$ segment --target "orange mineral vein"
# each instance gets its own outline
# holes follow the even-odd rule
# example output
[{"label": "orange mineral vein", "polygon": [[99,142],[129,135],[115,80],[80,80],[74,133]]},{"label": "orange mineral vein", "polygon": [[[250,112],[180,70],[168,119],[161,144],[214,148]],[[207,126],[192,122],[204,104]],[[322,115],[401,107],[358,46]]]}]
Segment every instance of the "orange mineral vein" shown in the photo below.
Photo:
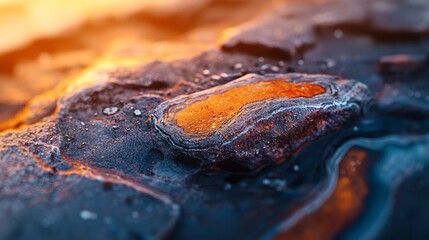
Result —
[{"label": "orange mineral vein", "polygon": [[275,98],[294,98],[303,97],[310,98],[325,92],[325,90],[322,86],[314,84],[287,82],[287,79],[276,79],[278,80],[263,81],[233,88],[222,93],[211,95],[206,99],[189,105],[176,113],[175,118],[178,126],[182,128],[186,133],[195,135],[209,132],[217,129],[227,120],[231,117],[245,105],[254,102]]},{"label": "orange mineral vein", "polygon": [[333,193],[321,208],[311,214],[306,216],[292,228],[279,234],[274,238],[275,240],[298,239],[306,240],[317,239],[334,239],[339,232],[356,218],[362,210],[365,199],[368,193],[368,187],[365,179],[368,169],[367,152],[360,149],[352,149],[345,157],[340,166],[340,174],[337,185]]}]

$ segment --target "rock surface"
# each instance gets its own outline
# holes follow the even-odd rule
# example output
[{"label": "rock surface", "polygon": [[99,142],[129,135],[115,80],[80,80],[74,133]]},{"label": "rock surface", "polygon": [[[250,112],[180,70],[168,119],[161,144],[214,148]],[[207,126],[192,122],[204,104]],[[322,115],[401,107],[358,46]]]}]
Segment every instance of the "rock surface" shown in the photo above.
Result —
[{"label": "rock surface", "polygon": [[[311,229],[320,239],[341,238],[408,238],[423,239],[428,236],[427,177],[429,122],[426,117],[429,111],[427,62],[418,72],[396,67],[386,75],[377,67],[383,57],[401,54],[412,56],[429,54],[426,1],[380,1],[333,0],[308,3],[293,1],[244,29],[223,42],[223,48],[208,50],[198,55],[172,60],[149,61],[127,55],[132,49],[122,54],[119,60],[107,55],[50,93],[29,103],[16,118],[11,119],[0,135],[0,200],[0,239],[255,239],[299,235]],[[195,138],[185,135],[179,137],[172,129],[172,121],[165,129],[172,138],[166,141],[155,127],[165,112],[160,111],[171,104],[233,85],[241,76],[245,84],[252,78],[245,74],[259,74],[253,79],[270,79],[274,76],[297,76],[298,81],[305,76],[327,84],[359,86],[359,103],[369,101],[364,85],[340,79],[354,79],[365,84],[375,97],[375,106],[361,118],[350,118],[359,108],[335,107],[324,112],[332,122],[314,121],[325,127],[335,126],[335,131],[314,131],[306,119],[318,112],[300,105],[313,99],[296,99],[296,116],[269,117],[270,127],[251,125],[256,132],[237,139],[247,152],[234,150],[227,152],[236,159],[239,153],[250,160],[251,171],[238,164],[201,165],[201,163],[228,159],[214,158],[216,151],[193,155],[187,149],[173,146],[172,141],[185,145]],[[288,119],[300,120],[300,133],[292,136],[281,135],[286,140],[293,139],[294,150],[275,155],[270,149],[286,149],[287,142],[267,143],[276,137],[263,131],[276,132],[288,126],[281,123]],[[253,123],[277,107],[269,100],[266,109],[255,103],[259,110],[242,118]],[[260,148],[268,157],[252,152],[259,142],[265,142],[268,149]],[[8,105],[2,100],[2,108],[15,112],[24,102]],[[329,97],[329,104],[337,102],[344,94],[326,96],[315,91],[315,95]],[[217,144],[222,140],[204,137],[198,144]],[[233,132],[227,127],[223,134],[239,133],[244,125],[236,124]],[[272,165],[265,165],[287,155],[288,161]],[[337,216],[345,221],[333,221],[325,216]],[[277,36],[268,26],[281,28]],[[314,228],[313,222],[330,222]],[[304,27],[299,31],[289,31],[290,27]],[[313,49],[301,48],[308,43],[314,45]],[[319,75],[301,75],[296,72]],[[326,75],[341,76],[334,79]],[[411,222],[409,213],[415,216]]]},{"label": "rock surface", "polygon": [[176,98],[161,103],[153,115],[154,123],[159,135],[173,147],[183,154],[197,158],[205,164],[224,163],[230,165],[238,165],[251,170],[269,163],[278,163],[295,152],[301,146],[342,126],[351,120],[356,120],[365,106],[370,100],[369,92],[366,86],[358,82],[321,75],[285,74],[272,74],[263,76],[257,75],[248,75],[227,84],[189,95]]}]

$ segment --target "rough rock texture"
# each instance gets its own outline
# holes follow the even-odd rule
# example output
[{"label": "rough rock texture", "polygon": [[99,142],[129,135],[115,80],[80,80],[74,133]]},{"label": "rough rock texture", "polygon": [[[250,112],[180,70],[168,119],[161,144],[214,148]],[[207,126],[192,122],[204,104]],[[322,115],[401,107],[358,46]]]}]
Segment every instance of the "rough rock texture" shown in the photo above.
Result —
[{"label": "rough rock texture", "polygon": [[[292,154],[305,143],[310,141],[340,127],[353,119],[357,119],[365,106],[371,100],[366,86],[358,82],[320,75],[284,74],[271,74],[266,76],[254,75],[248,75],[227,84],[161,103],[153,115],[154,123],[159,135],[171,144],[171,146],[186,155],[197,158],[205,164],[222,163],[239,165],[245,168],[254,169],[268,163],[275,163]],[[283,97],[275,96],[257,101],[252,99],[237,108],[230,116],[223,119],[220,126],[213,127],[214,119],[219,118],[241,98],[246,98],[245,94],[256,94],[260,91],[267,95],[271,89],[257,84],[268,83],[278,80],[294,84],[303,84],[295,90],[304,89],[306,85],[321,86],[325,92],[312,96]],[[205,121],[195,121],[190,125],[201,125],[208,121],[210,129],[206,132],[189,133],[184,127],[178,124],[177,116],[197,103],[203,103],[212,97],[221,94],[225,94],[217,101],[215,100],[191,112],[189,122],[193,119],[201,119]],[[254,83],[254,88],[260,88],[252,93],[228,92]],[[223,112],[216,112],[216,106],[223,103]],[[204,116],[206,107],[211,114]],[[280,87],[279,94],[286,90]],[[274,83],[272,88],[281,84]],[[196,128],[196,126],[188,126],[188,128]],[[233,99],[228,101],[228,97]]]},{"label": "rough rock texture", "polygon": [[[298,1],[292,1],[262,22],[244,30],[225,42],[235,42],[227,48],[209,50],[195,57],[169,61],[135,61],[124,53],[123,59],[134,61],[129,66],[114,60],[100,67],[95,63],[63,86],[28,104],[18,117],[11,120],[0,134],[0,220],[0,239],[164,239],[255,239],[288,236],[314,229],[312,222],[332,222],[327,216],[339,216],[346,220],[318,226],[318,238],[407,238],[424,239],[428,237],[427,176],[429,111],[427,62],[422,61],[421,71],[409,71],[400,66],[387,74],[380,72],[380,66],[386,66],[386,57],[399,54],[425,56],[429,53],[425,1],[389,1],[389,8],[382,10],[373,6],[387,1],[318,1],[317,7]],[[266,77],[270,74],[284,74],[292,72],[334,75],[344,79],[354,79],[365,84],[375,97],[375,107],[351,125],[343,125],[334,131],[306,142],[285,162],[248,171],[236,166],[201,166],[199,161],[188,156],[184,150],[177,151],[169,142],[161,139],[151,117],[160,106],[176,98],[226,84],[249,73],[255,73]],[[309,29],[300,33],[297,39],[312,39],[314,48],[302,52],[290,49],[298,47],[293,32],[281,31],[275,40],[270,30],[262,30],[261,26],[288,26],[286,22],[300,22],[319,16],[314,20],[303,22]],[[2,107],[14,112],[13,104],[9,106],[2,101]],[[241,42],[251,42],[252,46],[238,47]],[[304,128],[304,132],[310,136],[315,132]],[[277,119],[272,126],[282,126]],[[346,155],[351,150],[360,154]],[[365,160],[369,165],[358,165]],[[265,140],[265,136],[252,141]]]}]

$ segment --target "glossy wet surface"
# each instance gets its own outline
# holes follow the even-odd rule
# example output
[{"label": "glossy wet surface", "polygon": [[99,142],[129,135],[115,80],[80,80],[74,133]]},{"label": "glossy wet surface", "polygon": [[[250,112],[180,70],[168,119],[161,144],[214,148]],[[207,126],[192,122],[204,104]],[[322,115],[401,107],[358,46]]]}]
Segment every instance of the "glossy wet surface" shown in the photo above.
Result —
[{"label": "glossy wet surface", "polygon": [[264,82],[260,82],[237,87],[215,95],[210,96],[205,100],[194,103],[177,112],[175,118],[179,127],[183,128],[186,133],[193,134],[197,134],[204,133],[215,130],[247,104],[268,99],[277,98],[287,98],[289,99],[303,97],[310,98],[325,92],[325,89],[321,86],[313,84],[300,84],[287,82],[287,79],[281,79]]},{"label": "glossy wet surface", "polygon": [[[245,39],[242,44],[230,44],[222,49],[214,49],[189,58],[160,62],[139,63],[136,59],[128,59],[126,53],[119,61],[109,57],[108,64],[95,64],[51,97],[51,104],[35,103],[37,115],[29,108],[23,114],[33,116],[31,124],[19,117],[1,134],[0,159],[0,218],[4,224],[0,229],[0,239],[45,239],[50,238],[73,239],[274,239],[302,238],[313,239],[424,239],[428,238],[429,162],[429,95],[427,55],[429,51],[427,11],[428,1],[334,1],[328,4],[322,3],[315,8],[308,4],[298,8],[287,7],[284,14],[296,24],[302,24],[300,16],[317,16],[313,22],[300,25],[310,29],[270,41],[271,31],[265,34],[256,24],[253,30],[262,34],[239,34],[232,43]],[[372,105],[360,117],[348,118],[346,110],[335,114],[337,120],[347,120],[327,133],[307,141],[293,154],[278,161],[256,165],[252,172],[231,161],[205,166],[160,136],[153,122],[154,110],[167,101],[225,84],[249,73],[265,76],[291,72],[337,75],[341,79],[354,79],[368,86],[374,99]],[[259,148],[249,148],[239,156],[250,153],[265,159],[260,153],[270,145],[265,137],[243,138],[243,143],[260,143]],[[252,129],[275,131],[275,126],[287,126],[278,123],[271,125],[262,122],[260,126]],[[292,136],[315,133],[314,128],[305,127]],[[315,47],[289,51],[308,41]],[[281,26],[284,17],[276,18],[271,22]],[[118,67],[125,59],[134,64]],[[279,54],[277,46],[287,46]],[[308,118],[304,123],[319,123]],[[306,114],[306,107],[299,114]],[[313,30],[317,31],[313,42]]]}]

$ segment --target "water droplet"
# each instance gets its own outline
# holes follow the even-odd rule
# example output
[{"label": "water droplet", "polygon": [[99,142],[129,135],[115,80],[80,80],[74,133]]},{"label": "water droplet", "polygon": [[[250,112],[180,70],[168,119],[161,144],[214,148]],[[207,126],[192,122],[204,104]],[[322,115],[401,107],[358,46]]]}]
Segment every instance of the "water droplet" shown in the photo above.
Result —
[{"label": "water droplet", "polygon": [[211,78],[213,80],[219,80],[222,78],[220,76],[216,75],[212,75]]},{"label": "water droplet", "polygon": [[134,115],[137,116],[141,116],[142,114],[143,113],[139,110],[138,109],[134,110]]},{"label": "water droplet", "polygon": [[206,69],[204,69],[202,73],[204,73],[202,74],[206,76],[210,75],[210,70]]},{"label": "water droplet", "polygon": [[112,115],[116,113],[119,109],[116,107],[108,107],[103,109],[103,113],[106,115]]},{"label": "water droplet", "polygon": [[82,220],[93,220],[97,219],[98,215],[95,213],[87,210],[83,210],[80,212],[80,216]]},{"label": "water droplet", "polygon": [[268,179],[263,179],[262,184],[265,185],[270,185],[271,181]]},{"label": "water droplet", "polygon": [[234,69],[238,70],[243,68],[243,64],[239,63],[237,63],[234,65]]},{"label": "water droplet", "polygon": [[276,72],[280,71],[278,70],[280,69],[276,66],[271,66],[271,71]]},{"label": "water droplet", "polygon": [[327,59],[326,62],[327,67],[330,68],[334,67],[336,64],[336,62],[335,61],[331,59]]},{"label": "water droplet", "polygon": [[300,169],[299,165],[296,164],[293,166],[293,170],[296,172],[298,172]]},{"label": "water droplet", "polygon": [[226,73],[222,73],[219,75],[223,78],[227,78],[230,76]]},{"label": "water droplet", "polygon": [[299,61],[298,59],[298,64],[299,66],[303,66],[305,62],[303,61],[305,60],[300,59]]},{"label": "water droplet", "polygon": [[266,70],[270,68],[272,66],[268,64],[265,64],[261,66],[262,71],[263,70]]},{"label": "water droplet", "polygon": [[267,179],[263,179],[262,182],[262,184],[273,188],[277,191],[279,191],[283,190],[286,185],[286,181],[281,179],[271,179],[273,180]]},{"label": "water droplet", "polygon": [[336,30],[335,30],[333,34],[336,39],[341,39],[344,35],[343,31],[338,29]]}]

